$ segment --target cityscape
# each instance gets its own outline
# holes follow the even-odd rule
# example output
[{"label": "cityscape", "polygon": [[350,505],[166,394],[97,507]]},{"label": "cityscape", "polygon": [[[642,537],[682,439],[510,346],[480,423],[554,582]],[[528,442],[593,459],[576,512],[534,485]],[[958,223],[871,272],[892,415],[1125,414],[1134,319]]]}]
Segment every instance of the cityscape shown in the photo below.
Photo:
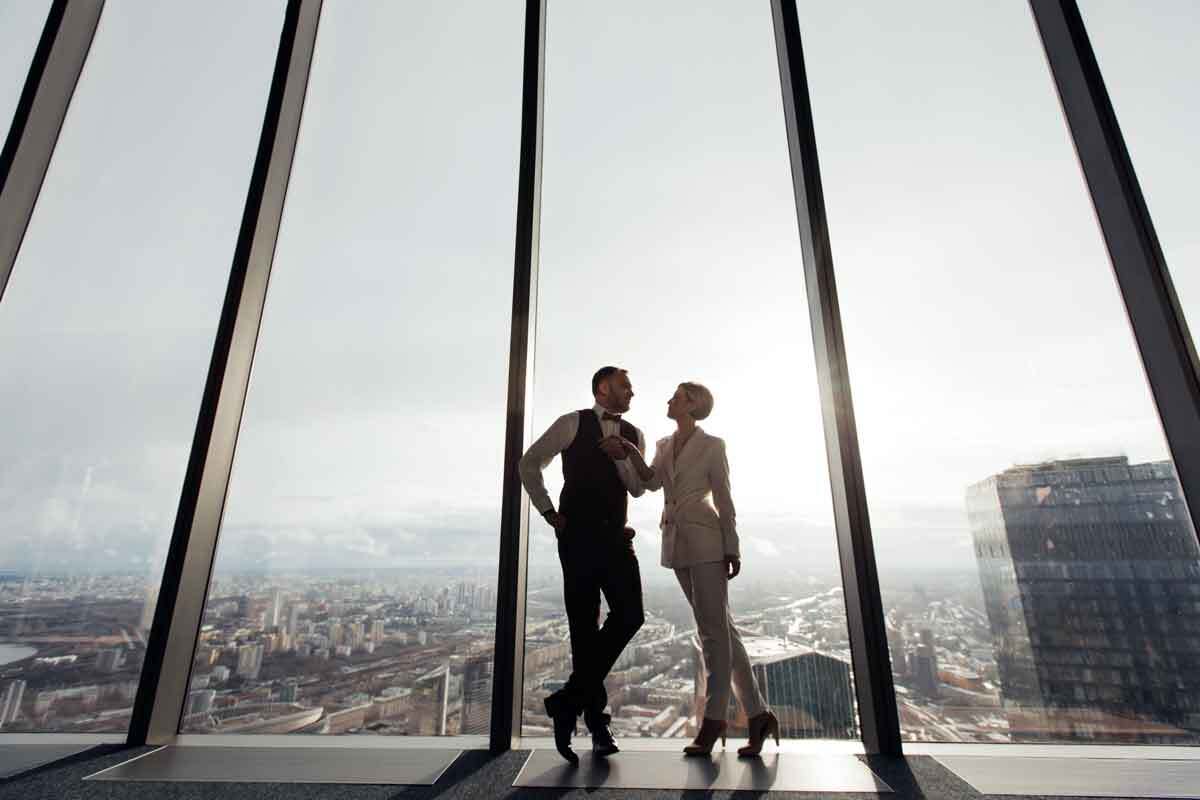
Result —
[{"label": "cityscape", "polygon": [[[1122,456],[1016,466],[969,486],[964,494],[975,560],[958,571],[880,569],[902,734],[909,741],[994,742],[1071,741],[1192,744],[1200,738],[1200,555],[1170,462],[1130,464]],[[459,567],[217,574],[212,582],[192,665],[191,688],[180,724],[183,733],[404,735],[426,736],[485,735],[489,732],[496,605],[495,569],[483,564]],[[123,732],[128,726],[156,598],[143,576],[0,576],[0,731]],[[757,570],[754,580],[731,583],[731,603],[760,684],[788,739],[855,739],[858,731],[844,603],[838,575],[811,574],[798,567]],[[646,622],[607,680],[614,733],[621,738],[692,738],[704,683],[690,610],[668,571],[643,568]],[[571,661],[560,574],[550,561],[531,564],[528,577],[522,731],[527,737],[552,735],[540,701],[566,681]],[[732,707],[730,736],[745,736],[745,716]]]}]

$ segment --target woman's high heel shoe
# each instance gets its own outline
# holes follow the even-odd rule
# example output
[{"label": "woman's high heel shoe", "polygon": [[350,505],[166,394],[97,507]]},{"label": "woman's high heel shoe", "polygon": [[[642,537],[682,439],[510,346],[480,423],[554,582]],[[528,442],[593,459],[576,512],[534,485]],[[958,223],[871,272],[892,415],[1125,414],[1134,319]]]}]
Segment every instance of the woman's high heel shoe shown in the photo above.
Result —
[{"label": "woman's high heel shoe", "polygon": [[779,720],[770,710],[766,710],[748,720],[748,729],[749,743],[745,746],[738,749],[738,757],[751,757],[758,756],[768,735],[773,735],[778,749],[779,743]]},{"label": "woman's high heel shoe", "polygon": [[717,739],[720,738],[724,749],[726,738],[727,721],[711,719],[706,717],[703,721],[701,728],[692,744],[685,746],[684,750],[685,756],[706,756],[710,755]]}]

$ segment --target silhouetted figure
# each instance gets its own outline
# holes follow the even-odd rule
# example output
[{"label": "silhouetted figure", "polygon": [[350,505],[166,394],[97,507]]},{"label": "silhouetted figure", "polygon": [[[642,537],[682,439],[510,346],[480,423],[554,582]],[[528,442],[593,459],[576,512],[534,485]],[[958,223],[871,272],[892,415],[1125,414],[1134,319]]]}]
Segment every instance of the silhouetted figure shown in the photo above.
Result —
[{"label": "silhouetted figure", "polygon": [[[625,369],[602,367],[591,379],[595,406],[561,416],[526,452],[519,463],[520,478],[535,507],[555,530],[564,582],[564,599],[569,624],[573,669],[566,686],[545,699],[546,712],[553,719],[556,748],[571,764],[579,761],[570,744],[578,716],[582,714],[593,738],[593,755],[604,757],[620,751],[609,729],[610,717],[604,712],[608,696],[603,681],[624,648],[645,621],[638,563],[632,544],[633,530],[626,527],[628,495],[640,496],[643,491],[638,474],[627,458],[623,440],[644,449],[644,438],[638,429],[620,417],[629,407],[634,392]],[[541,471],[560,453],[565,480],[557,512],[545,488]],[[601,592],[610,611],[602,626],[598,625]]]}]

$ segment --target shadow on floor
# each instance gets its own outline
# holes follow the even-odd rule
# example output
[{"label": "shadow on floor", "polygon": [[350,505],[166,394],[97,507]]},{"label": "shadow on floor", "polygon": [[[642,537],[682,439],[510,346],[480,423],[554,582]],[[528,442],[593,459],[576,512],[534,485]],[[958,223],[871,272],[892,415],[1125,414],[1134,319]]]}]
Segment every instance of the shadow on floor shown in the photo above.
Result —
[{"label": "shadow on floor", "polygon": [[[476,800],[480,799],[587,800],[725,800],[730,797],[739,800],[870,800],[871,794],[805,794],[789,792],[705,790],[630,790],[586,788],[519,788],[512,786],[530,751],[512,751],[496,755],[480,750],[465,750],[434,786],[341,785],[325,784],[107,783],[101,786],[81,780],[85,776],[145,752],[151,748],[126,748],[120,745],[104,745],[0,783],[0,800],[52,797],[61,800],[199,800],[210,797],[225,800],[266,800],[285,797],[292,800]],[[903,759],[861,757],[864,762],[895,791],[894,795],[874,795],[882,800],[979,800],[981,796],[929,756],[914,756]]]},{"label": "shadow on floor", "polygon": [[101,744],[86,748],[77,753],[50,761],[9,775],[0,776],[0,786],[22,779],[39,775],[50,770],[66,767],[128,750],[132,753],[135,749],[123,744]]}]

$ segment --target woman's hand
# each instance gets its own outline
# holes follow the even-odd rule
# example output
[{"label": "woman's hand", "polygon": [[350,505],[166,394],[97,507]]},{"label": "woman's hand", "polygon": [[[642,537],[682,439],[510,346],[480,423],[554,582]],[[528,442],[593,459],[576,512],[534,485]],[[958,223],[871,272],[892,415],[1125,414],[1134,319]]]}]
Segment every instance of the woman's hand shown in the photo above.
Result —
[{"label": "woman's hand", "polygon": [[617,437],[623,450],[623,455],[631,461],[641,480],[646,481],[650,480],[653,476],[653,470],[647,465],[640,449],[637,444],[623,437]]},{"label": "woman's hand", "polygon": [[740,573],[741,565],[740,558],[726,555],[725,561],[727,572],[727,577],[730,581]]}]

